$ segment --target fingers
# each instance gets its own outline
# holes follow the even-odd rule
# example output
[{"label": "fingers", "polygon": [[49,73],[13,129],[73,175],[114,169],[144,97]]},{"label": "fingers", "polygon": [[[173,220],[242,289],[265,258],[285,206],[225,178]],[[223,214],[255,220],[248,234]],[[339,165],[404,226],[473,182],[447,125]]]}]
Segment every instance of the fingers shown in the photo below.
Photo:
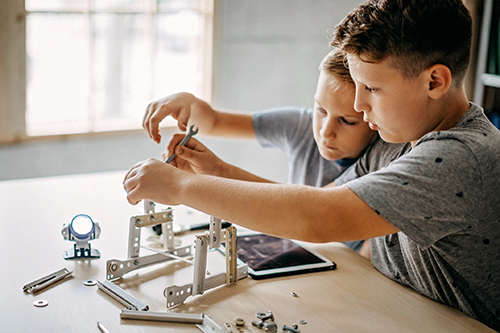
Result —
[{"label": "fingers", "polygon": [[153,163],[157,160],[151,159],[147,159],[149,160],[139,162],[132,167],[126,174],[124,178],[123,183],[124,189],[127,195],[128,202],[134,205],[138,204],[143,198],[140,193],[141,178],[141,174],[144,172],[144,168]]},{"label": "fingers", "polygon": [[152,119],[158,106],[158,103],[154,102],[148,105],[145,112],[143,119],[143,123],[142,125],[151,139],[157,143],[161,142],[161,136],[159,132],[159,123],[160,122],[156,123],[156,128]]},{"label": "fingers", "polygon": [[167,146],[166,149],[161,155],[162,160],[164,161],[173,153],[175,148],[182,140],[185,136],[185,134],[174,134]]},{"label": "fingers", "polygon": [[139,199],[135,198],[135,192],[137,185],[138,181],[136,176],[137,174],[138,167],[134,166],[126,175],[123,184],[126,194],[127,201],[131,204],[134,205],[138,204],[140,201]]},{"label": "fingers", "polygon": [[160,144],[161,136],[159,126],[163,119],[170,115],[178,122],[178,128],[182,131],[186,131],[188,122],[191,115],[191,106],[195,97],[187,93],[178,93],[151,103],[147,107],[143,119],[143,127],[153,141]]}]

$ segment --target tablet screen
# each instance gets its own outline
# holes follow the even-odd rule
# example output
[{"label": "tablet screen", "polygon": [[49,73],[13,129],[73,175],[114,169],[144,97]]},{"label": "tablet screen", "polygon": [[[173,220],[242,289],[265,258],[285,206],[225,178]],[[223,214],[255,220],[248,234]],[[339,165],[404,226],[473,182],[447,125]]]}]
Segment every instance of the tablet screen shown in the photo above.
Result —
[{"label": "tablet screen", "polygon": [[263,234],[253,234],[249,235],[241,235],[237,237],[238,257],[249,266],[249,272],[252,277],[265,277],[278,276],[302,273],[313,271],[331,269],[335,268],[335,264],[327,259],[314,252],[307,250],[293,241]]}]

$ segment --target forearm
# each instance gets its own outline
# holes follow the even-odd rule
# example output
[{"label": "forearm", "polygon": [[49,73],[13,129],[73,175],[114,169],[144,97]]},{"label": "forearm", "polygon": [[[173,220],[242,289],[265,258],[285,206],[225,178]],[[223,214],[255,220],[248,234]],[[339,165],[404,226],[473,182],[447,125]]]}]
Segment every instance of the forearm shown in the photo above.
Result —
[{"label": "forearm", "polygon": [[248,228],[272,235],[313,242],[345,241],[372,238],[395,233],[399,231],[373,210],[345,185],[331,188],[316,188],[311,186],[263,183],[236,180],[187,172],[179,169],[155,159],[148,159],[133,166],[126,175],[123,184],[127,194],[127,200],[132,204],[136,204],[145,199],[168,205],[184,204],[206,213],[232,222]]},{"label": "forearm", "polygon": [[214,109],[214,120],[211,125],[212,126],[206,128],[203,134],[214,136],[227,138],[250,139],[255,138],[255,133],[253,128],[252,115],[248,113],[215,111]]},{"label": "forearm", "polygon": [[343,208],[342,192],[337,189],[323,189],[306,186],[294,185],[255,183],[229,180],[208,176],[192,175],[183,179],[181,188],[178,193],[180,201],[186,205],[253,230],[276,236],[313,242],[345,241],[349,240],[362,239],[362,235],[357,236],[355,227],[350,231],[348,221],[356,216],[356,210],[348,212],[349,206]]},{"label": "forearm", "polygon": [[226,178],[230,179],[248,181],[252,182],[269,183],[275,183],[271,181],[260,177],[256,175],[228,163],[222,161],[219,169],[219,173],[217,176]]}]

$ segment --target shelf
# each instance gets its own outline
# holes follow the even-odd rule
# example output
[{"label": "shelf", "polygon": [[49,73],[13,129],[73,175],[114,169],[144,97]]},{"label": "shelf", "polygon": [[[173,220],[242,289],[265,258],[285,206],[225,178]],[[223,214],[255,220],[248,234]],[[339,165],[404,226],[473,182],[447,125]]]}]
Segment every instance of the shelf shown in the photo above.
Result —
[{"label": "shelf", "polygon": [[481,76],[481,81],[483,85],[498,88],[500,88],[500,75],[491,74],[483,73]]}]

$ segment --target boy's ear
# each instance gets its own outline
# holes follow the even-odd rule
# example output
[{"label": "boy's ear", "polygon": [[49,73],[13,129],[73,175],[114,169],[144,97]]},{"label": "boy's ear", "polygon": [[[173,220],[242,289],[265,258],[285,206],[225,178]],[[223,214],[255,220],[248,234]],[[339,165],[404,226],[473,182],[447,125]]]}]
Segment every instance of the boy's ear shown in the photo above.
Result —
[{"label": "boy's ear", "polygon": [[427,71],[429,80],[428,95],[433,99],[438,99],[442,97],[449,90],[452,80],[451,72],[447,66],[441,64],[437,64],[430,67]]}]

